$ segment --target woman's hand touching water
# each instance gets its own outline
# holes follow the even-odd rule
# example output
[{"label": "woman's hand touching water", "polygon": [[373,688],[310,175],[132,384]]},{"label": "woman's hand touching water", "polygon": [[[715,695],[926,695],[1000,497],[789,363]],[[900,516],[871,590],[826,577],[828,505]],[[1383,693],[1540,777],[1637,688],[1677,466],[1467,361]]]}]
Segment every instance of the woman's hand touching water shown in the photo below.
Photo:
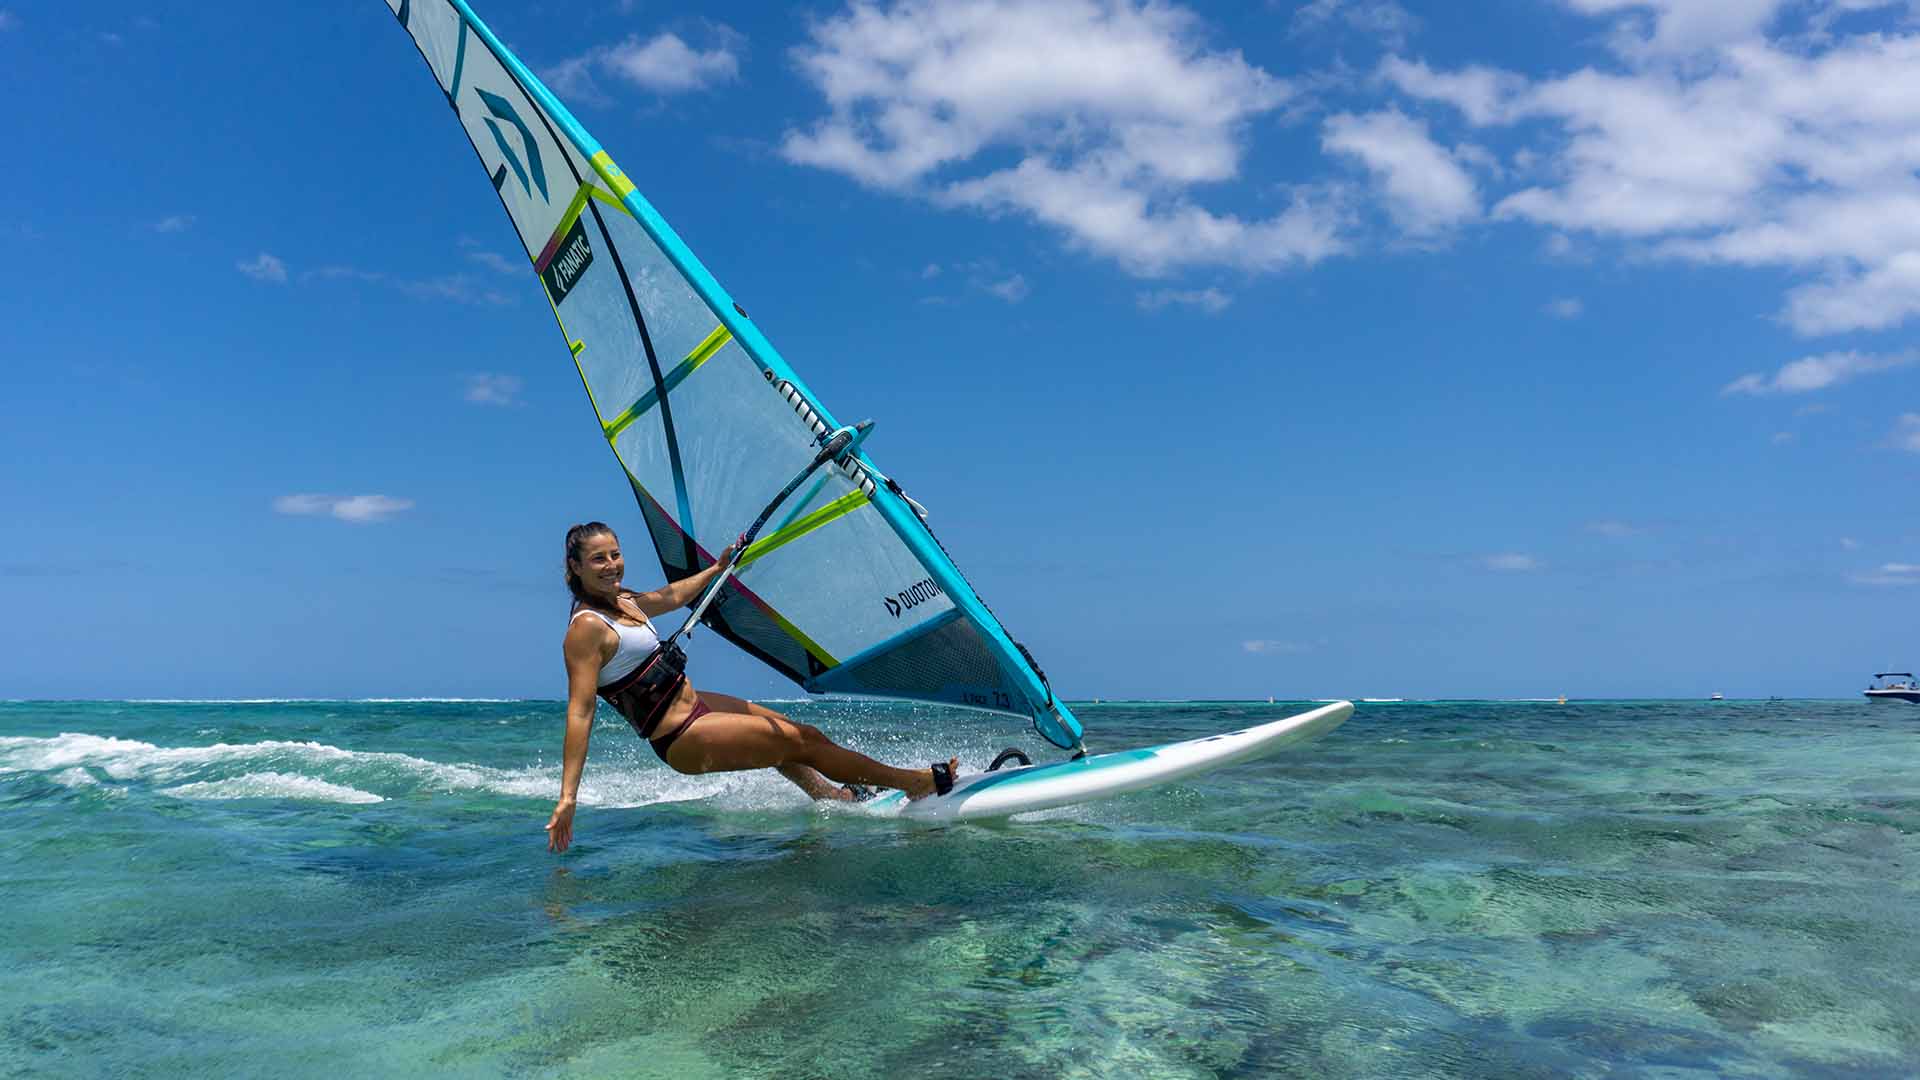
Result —
[{"label": "woman's hand touching water", "polygon": [[556,806],[550,819],[545,828],[548,834],[549,850],[556,853],[564,852],[571,843],[575,805],[572,799],[562,799]]}]

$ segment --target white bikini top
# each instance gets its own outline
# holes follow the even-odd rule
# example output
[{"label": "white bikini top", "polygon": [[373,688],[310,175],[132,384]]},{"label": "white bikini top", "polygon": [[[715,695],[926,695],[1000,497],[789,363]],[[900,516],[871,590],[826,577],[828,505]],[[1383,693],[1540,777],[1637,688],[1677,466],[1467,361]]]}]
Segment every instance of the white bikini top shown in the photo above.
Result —
[{"label": "white bikini top", "polygon": [[592,614],[599,617],[617,633],[619,642],[616,652],[602,667],[598,681],[599,686],[609,685],[638,668],[642,662],[658,648],[661,640],[650,621],[637,626],[620,622],[595,609],[582,607],[574,613],[569,622],[583,614]]}]

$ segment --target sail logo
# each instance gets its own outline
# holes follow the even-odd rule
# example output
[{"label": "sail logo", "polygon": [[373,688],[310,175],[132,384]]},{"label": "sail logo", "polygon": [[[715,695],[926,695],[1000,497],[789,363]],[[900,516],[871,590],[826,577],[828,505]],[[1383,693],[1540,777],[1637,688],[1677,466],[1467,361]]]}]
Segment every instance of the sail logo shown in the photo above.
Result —
[{"label": "sail logo", "polygon": [[[496,95],[476,87],[475,92],[493,116],[483,118],[507,164],[494,172],[494,186],[498,191],[506,181],[506,167],[510,167],[530,198],[536,185],[543,201],[550,201],[540,150],[531,131],[510,102]],[[518,135],[526,154],[525,162],[511,147],[505,134],[495,118],[511,124]]]},{"label": "sail logo", "polygon": [[540,272],[552,302],[556,306],[560,304],[592,263],[593,255],[584,227],[584,219],[576,218],[573,225]]},{"label": "sail logo", "polygon": [[891,596],[884,596],[883,601],[890,615],[896,618],[900,617],[904,611],[910,609],[944,594],[943,590],[929,577]]}]

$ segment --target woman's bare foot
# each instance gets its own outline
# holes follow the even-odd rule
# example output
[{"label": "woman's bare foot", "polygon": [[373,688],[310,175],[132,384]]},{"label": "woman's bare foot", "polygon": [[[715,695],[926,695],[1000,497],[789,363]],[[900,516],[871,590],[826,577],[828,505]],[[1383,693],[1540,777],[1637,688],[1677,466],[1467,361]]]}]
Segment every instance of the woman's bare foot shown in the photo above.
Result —
[{"label": "woman's bare foot", "polygon": [[[910,800],[915,800],[927,797],[935,794],[937,789],[933,769],[924,770],[924,783],[917,777],[914,786],[903,789]],[[958,778],[958,758],[949,758],[947,765],[949,775]]]}]

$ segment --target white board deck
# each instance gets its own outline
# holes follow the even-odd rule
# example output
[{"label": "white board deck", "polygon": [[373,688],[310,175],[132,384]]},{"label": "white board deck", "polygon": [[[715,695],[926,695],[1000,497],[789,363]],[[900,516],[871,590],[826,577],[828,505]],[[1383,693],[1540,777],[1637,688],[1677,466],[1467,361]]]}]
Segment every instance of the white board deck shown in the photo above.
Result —
[{"label": "white board deck", "polygon": [[1158,746],[1089,756],[1076,760],[1011,768],[960,776],[949,794],[911,801],[895,790],[858,807],[871,814],[921,820],[953,820],[992,818],[1063,805],[1086,802],[1159,785],[1221,767],[1255,759],[1323,735],[1346,721],[1354,711],[1351,703],[1342,701],[1250,728]]}]

